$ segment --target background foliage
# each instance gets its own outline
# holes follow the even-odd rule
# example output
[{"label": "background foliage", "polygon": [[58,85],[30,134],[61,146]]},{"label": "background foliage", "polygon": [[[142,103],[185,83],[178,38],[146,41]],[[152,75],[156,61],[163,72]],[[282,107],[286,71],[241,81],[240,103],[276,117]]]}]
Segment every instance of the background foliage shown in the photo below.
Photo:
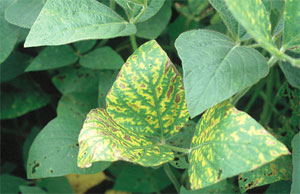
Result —
[{"label": "background foliage", "polygon": [[[300,193],[300,138],[299,134],[300,124],[300,2],[296,0],[253,0],[240,2],[235,0],[77,0],[0,0],[0,25],[1,141],[1,193],[216,193],[291,193]],[[117,89],[117,85],[135,83],[129,80],[116,79],[119,71],[126,60],[135,64],[133,73],[138,72],[142,63],[151,63],[147,60],[135,62],[133,53],[140,57],[148,53],[146,46],[138,47],[144,43],[155,44],[151,39],[155,39],[165,54],[153,56],[165,63],[169,57],[178,70],[162,78],[167,85],[164,89],[167,94],[171,87],[180,92],[181,83],[176,82],[177,72],[183,77],[187,105],[191,119],[186,124],[187,114],[185,105],[180,102],[178,106],[162,101],[185,116],[171,124],[176,132],[178,126],[186,125],[174,137],[166,132],[168,145],[192,150],[188,155],[165,148],[170,165],[145,167],[122,161],[112,162],[96,162],[89,168],[79,168],[76,163],[79,150],[78,136],[88,113],[95,108],[106,108],[106,95],[113,86],[107,109],[122,128],[130,127],[140,133],[139,126],[121,123],[124,111],[116,111],[126,99],[122,99],[115,105],[113,97],[132,95]],[[265,134],[264,128],[273,135],[267,141],[251,127]],[[204,144],[210,138],[215,141],[225,142],[225,146]],[[148,160],[141,165],[152,166],[156,161]],[[237,142],[234,146],[221,137],[231,137],[230,142]],[[141,82],[148,76],[141,73],[138,78]],[[277,155],[266,149],[270,144]],[[148,137],[144,140],[152,143],[157,141]],[[209,165],[205,163],[203,158],[209,158]],[[134,87],[139,88],[141,83],[136,82]],[[143,103],[140,97],[134,103]],[[173,117],[171,109],[165,112]],[[129,138],[123,130],[124,139]],[[159,65],[148,70],[159,69]],[[235,130],[241,127],[247,131]],[[126,69],[121,72],[126,77]],[[136,122],[139,114],[134,114]],[[153,129],[154,125],[145,128]],[[229,100],[237,109],[230,105]],[[164,110],[149,110],[153,112]],[[249,144],[254,145],[250,150]]]}]

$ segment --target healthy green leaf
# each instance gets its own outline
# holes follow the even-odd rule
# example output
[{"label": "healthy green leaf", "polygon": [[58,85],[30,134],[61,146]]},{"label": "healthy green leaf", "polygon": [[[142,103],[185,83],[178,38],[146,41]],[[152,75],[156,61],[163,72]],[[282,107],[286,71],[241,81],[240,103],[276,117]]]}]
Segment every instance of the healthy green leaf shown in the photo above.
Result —
[{"label": "healthy green leaf", "polygon": [[41,129],[38,127],[34,126],[31,130],[29,134],[27,136],[25,141],[23,145],[23,161],[25,165],[24,166],[26,169],[27,163],[27,161],[30,148],[36,136],[37,136]]},{"label": "healthy green leaf", "polygon": [[226,3],[229,9],[238,22],[242,24],[247,31],[260,45],[271,53],[276,56],[281,56],[282,54],[277,48],[271,37],[271,25],[268,13],[266,9],[261,0],[255,0],[245,1],[241,2],[237,0],[225,0]]},{"label": "healthy green leaf", "polygon": [[295,46],[300,48],[300,4],[299,0],[287,0],[284,2],[286,2],[284,14],[284,31],[283,46],[287,49],[294,47]]},{"label": "healthy green leaf", "polygon": [[184,73],[184,83],[189,111],[192,118],[200,114],[208,108],[228,98],[247,87],[252,85],[268,74],[268,67],[265,59],[259,52],[254,49],[243,46],[236,45],[234,42],[224,35],[213,31],[203,30],[193,30],[181,34],[174,43],[182,62]]},{"label": "healthy green leaf", "polygon": [[206,8],[208,4],[208,0],[188,0],[188,7],[190,11],[192,14],[192,15],[196,16],[200,14],[201,14],[202,11]]},{"label": "healthy green leaf", "polygon": [[292,175],[292,161],[291,156],[282,156],[277,159],[258,168],[253,171],[242,173],[239,177],[239,186],[242,193],[250,189],[264,185],[273,183],[282,180],[290,180]]},{"label": "healthy green leaf", "polygon": [[[139,22],[143,22],[149,19],[155,15],[160,10],[163,5],[165,1],[166,0],[148,0],[147,3],[147,7],[144,13],[140,18],[138,21]],[[143,6],[132,2],[128,2],[127,0],[115,0],[128,14],[131,19],[136,18],[141,11]]]},{"label": "healthy green leaf", "polygon": [[215,0],[209,0],[210,4],[219,12],[222,19],[227,28],[232,35],[236,40],[240,40],[238,39],[244,40],[248,38],[241,38],[244,36],[246,37],[247,32],[246,31],[237,21],[228,9],[227,5],[226,5],[225,1]]},{"label": "healthy green leaf", "polygon": [[94,50],[92,51],[80,58],[80,62],[79,63],[84,67],[93,69],[108,70],[120,69],[122,65],[124,62],[120,55],[110,47],[106,46]]},{"label": "healthy green leaf", "polygon": [[16,0],[6,9],[5,14],[5,19],[10,23],[19,26],[23,28],[31,28],[31,27],[35,21],[44,5],[46,1],[47,0]]},{"label": "healthy green leaf", "polygon": [[159,191],[171,184],[170,180],[169,179],[162,168],[160,168],[156,170],[149,168],[145,168],[140,166],[134,165],[130,165],[123,169],[117,178],[114,185],[113,189],[116,190],[129,192],[140,193],[151,193]]},{"label": "healthy green leaf", "polygon": [[17,51],[14,51],[4,62],[0,64],[0,83],[6,82],[11,80],[24,73],[24,71],[29,64],[31,59],[32,58],[28,55],[21,53]]},{"label": "healthy green leaf", "polygon": [[94,92],[98,91],[98,85],[99,75],[100,71],[89,69],[82,67],[71,66],[69,67],[65,67],[58,70],[59,73],[52,78],[52,82],[61,93],[66,94],[74,92]]},{"label": "healthy green leaf", "polygon": [[46,105],[50,102],[50,97],[39,88],[36,84],[26,77],[23,76],[6,83],[5,85],[1,85],[1,93],[5,93],[5,95],[1,95],[1,110],[0,119],[10,119],[21,116],[29,112],[40,108]]},{"label": "healthy green leaf", "polygon": [[189,174],[191,186],[192,189],[199,189],[216,183],[226,178],[231,177],[243,172],[253,170],[275,159],[280,156],[289,154],[288,150],[282,143],[278,141],[271,135],[258,123],[248,115],[235,109],[231,104],[225,101],[207,110],[198,122],[191,146],[191,150],[189,156],[190,167],[189,168]]},{"label": "healthy green leaf", "polygon": [[[292,66],[289,62],[285,61],[287,62],[282,62],[282,65],[280,62],[280,67],[286,78],[290,85],[299,89],[300,89],[300,68]],[[292,57],[300,59],[300,54],[291,52],[288,52]]]},{"label": "healthy green leaf", "polygon": [[281,181],[271,184],[270,185],[266,191],[265,194],[290,194],[291,192],[291,181]]},{"label": "healthy green leaf", "polygon": [[42,10],[36,21],[32,27],[25,42],[25,47],[48,45],[59,45],[74,42],[79,40],[94,39],[104,39],[130,35],[135,33],[136,29],[134,25],[129,23],[112,10],[99,2],[95,0],[79,0],[75,1],[71,0],[48,0]]},{"label": "healthy green leaf", "polygon": [[155,15],[148,20],[147,21],[136,24],[137,30],[136,36],[141,38],[150,39],[156,39],[163,31],[165,29],[171,18],[172,13],[171,6],[171,1],[165,1],[164,5],[163,6],[156,15]]},{"label": "healthy green leaf", "polygon": [[81,41],[73,43],[74,46],[76,50],[79,54],[82,54],[88,52],[90,50],[96,45],[97,41],[95,40],[84,40],[86,41]]},{"label": "healthy green leaf", "polygon": [[292,180],[291,193],[293,194],[300,193],[300,133],[298,132],[295,136],[292,141],[293,165],[293,175]]},{"label": "healthy green leaf", "polygon": [[56,177],[44,178],[40,180],[37,184],[37,186],[41,187],[46,189],[48,193],[52,193],[55,194],[60,193],[64,194],[68,193],[69,194],[73,193],[72,187],[71,186],[69,182],[66,177],[62,176],[63,177]]},{"label": "healthy green leaf", "polygon": [[188,114],[186,106],[183,85],[179,74],[165,53],[155,41],[149,41],[143,45],[132,54],[122,68],[118,76],[106,98],[107,110],[101,109],[92,110],[88,115],[79,137],[80,151],[77,164],[81,167],[86,167],[91,166],[93,161],[112,161],[121,160],[130,161],[145,166],[156,166],[169,161],[174,158],[173,152],[162,143],[165,138],[171,137],[179,131],[184,125],[188,119]]},{"label": "healthy green leaf", "polygon": [[21,185],[20,184],[19,189],[22,194],[47,194],[47,192],[40,188],[35,186],[25,186]]},{"label": "healthy green leaf", "polygon": [[31,71],[39,71],[44,70],[53,69],[65,66],[72,64],[76,62],[78,58],[72,48],[68,45],[65,45],[61,46],[47,47],[40,52],[33,60],[29,66],[27,67],[26,72]]},{"label": "healthy green leaf", "polygon": [[227,180],[223,180],[217,183],[202,189],[194,190],[188,190],[186,189],[182,186],[180,190],[180,194],[201,194],[224,193],[228,194],[231,193],[238,193],[239,189],[236,185],[232,183]]},{"label": "healthy green leaf", "polygon": [[6,21],[4,17],[4,13],[5,9],[11,2],[10,0],[1,0],[0,3],[0,27],[1,25],[0,32],[0,38],[1,42],[0,47],[0,63],[1,63],[6,60],[6,59],[10,54],[13,50],[16,43],[17,43],[19,32],[19,28],[18,28],[15,26],[10,24]]},{"label": "healthy green leaf", "polygon": [[27,185],[27,182],[22,178],[7,174],[1,174],[0,177],[0,193],[9,193],[18,194],[19,192],[19,185]]}]

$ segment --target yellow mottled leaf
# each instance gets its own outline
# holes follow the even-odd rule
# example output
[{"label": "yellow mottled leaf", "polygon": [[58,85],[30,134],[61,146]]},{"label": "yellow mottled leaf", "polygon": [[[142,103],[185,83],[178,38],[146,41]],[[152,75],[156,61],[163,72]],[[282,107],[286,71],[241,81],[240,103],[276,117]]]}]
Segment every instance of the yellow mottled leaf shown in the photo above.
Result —
[{"label": "yellow mottled leaf", "polygon": [[106,179],[106,175],[102,172],[98,172],[100,173],[92,174],[81,175],[77,174],[72,174],[66,175],[66,177],[72,187],[73,191],[77,194],[82,194],[86,192],[89,189],[99,184],[105,180]]}]

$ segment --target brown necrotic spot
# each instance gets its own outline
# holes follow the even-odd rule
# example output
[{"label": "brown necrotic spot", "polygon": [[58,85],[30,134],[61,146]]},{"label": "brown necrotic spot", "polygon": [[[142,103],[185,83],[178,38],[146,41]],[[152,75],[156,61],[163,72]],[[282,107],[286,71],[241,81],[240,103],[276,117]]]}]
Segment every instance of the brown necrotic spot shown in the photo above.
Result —
[{"label": "brown necrotic spot", "polygon": [[170,99],[170,97],[174,89],[175,88],[171,85],[169,88],[167,95],[167,98]]},{"label": "brown necrotic spot", "polygon": [[32,174],[36,173],[37,168],[41,165],[40,164],[38,161],[37,164],[34,160],[34,166],[32,168]]},{"label": "brown necrotic spot", "polygon": [[131,59],[136,60],[137,58],[137,56],[135,55],[131,57],[133,58]]},{"label": "brown necrotic spot", "polygon": [[181,99],[179,94],[176,94],[175,101],[175,103],[179,103]]},{"label": "brown necrotic spot", "polygon": [[144,84],[139,85],[143,88],[147,87],[144,85],[146,84]]},{"label": "brown necrotic spot", "polygon": [[50,173],[54,173],[54,170],[50,169]]},{"label": "brown necrotic spot", "polygon": [[131,142],[132,141],[130,136],[126,134],[124,137],[125,140],[127,140]]},{"label": "brown necrotic spot", "polygon": [[119,84],[120,88],[124,89],[125,87],[126,86],[122,83]]}]

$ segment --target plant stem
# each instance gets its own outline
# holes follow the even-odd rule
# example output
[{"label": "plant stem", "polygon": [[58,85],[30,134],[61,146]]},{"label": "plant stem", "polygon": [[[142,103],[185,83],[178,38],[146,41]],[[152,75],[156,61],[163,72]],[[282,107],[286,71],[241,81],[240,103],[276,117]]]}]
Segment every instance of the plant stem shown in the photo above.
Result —
[{"label": "plant stem", "polygon": [[131,45],[133,50],[134,52],[137,48],[137,45],[136,38],[134,34],[130,35],[130,37]]},{"label": "plant stem", "polygon": [[136,24],[145,12],[147,8],[147,4],[146,2],[143,6],[142,10],[141,11],[136,17],[132,23],[135,24]]},{"label": "plant stem", "polygon": [[272,113],[272,111],[270,111],[270,106],[269,102],[270,103],[272,99],[272,92],[274,83],[273,76],[273,71],[271,71],[267,81],[266,92],[266,98],[264,99],[264,103],[263,110],[261,114],[260,124],[265,125],[268,117],[270,113],[271,115]]},{"label": "plant stem", "polygon": [[174,146],[167,144],[161,144],[161,146],[171,149],[171,150],[183,153],[189,153],[190,149],[187,149]]},{"label": "plant stem", "polygon": [[272,56],[268,61],[267,64],[269,68],[273,67],[274,65],[278,60],[276,57]]},{"label": "plant stem", "polygon": [[173,173],[168,163],[167,163],[163,165],[163,167],[167,175],[173,184],[178,194],[179,192],[180,194],[180,185],[177,179]]}]

